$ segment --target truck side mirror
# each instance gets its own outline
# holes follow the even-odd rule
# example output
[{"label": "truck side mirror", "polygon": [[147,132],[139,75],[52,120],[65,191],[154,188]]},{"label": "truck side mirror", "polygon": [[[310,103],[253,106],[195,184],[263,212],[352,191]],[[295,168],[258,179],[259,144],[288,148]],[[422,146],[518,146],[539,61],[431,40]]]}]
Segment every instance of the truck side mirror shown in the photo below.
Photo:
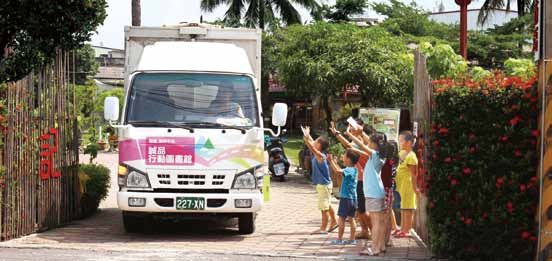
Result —
[{"label": "truck side mirror", "polygon": [[286,125],[287,115],[288,106],[284,103],[275,103],[273,108],[272,115],[272,123],[274,126],[281,127]]},{"label": "truck side mirror", "polygon": [[104,119],[108,121],[117,121],[119,117],[119,99],[116,97],[106,97],[104,101]]}]

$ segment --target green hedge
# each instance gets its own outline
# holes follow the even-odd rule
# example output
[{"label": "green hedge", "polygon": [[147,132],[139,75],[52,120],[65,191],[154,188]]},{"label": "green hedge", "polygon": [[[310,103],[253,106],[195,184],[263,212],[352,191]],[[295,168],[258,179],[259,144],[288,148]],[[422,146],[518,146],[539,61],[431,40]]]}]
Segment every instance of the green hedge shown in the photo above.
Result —
[{"label": "green hedge", "polygon": [[428,214],[431,245],[434,252],[438,255],[452,259],[479,260],[533,260],[538,234],[535,219],[538,200],[537,167],[538,103],[535,79],[506,78],[496,71],[494,76],[478,83],[467,80],[460,82],[445,80],[435,81],[435,94],[432,113],[431,149],[433,154],[431,158],[430,171],[426,179],[426,191],[428,198]]},{"label": "green hedge", "polygon": [[108,192],[110,185],[110,170],[106,167],[102,165],[96,164],[81,164],[80,169],[87,177],[86,179],[84,192],[81,199],[81,204],[82,208],[83,216],[88,216],[94,213],[98,208],[100,202],[107,197]]}]

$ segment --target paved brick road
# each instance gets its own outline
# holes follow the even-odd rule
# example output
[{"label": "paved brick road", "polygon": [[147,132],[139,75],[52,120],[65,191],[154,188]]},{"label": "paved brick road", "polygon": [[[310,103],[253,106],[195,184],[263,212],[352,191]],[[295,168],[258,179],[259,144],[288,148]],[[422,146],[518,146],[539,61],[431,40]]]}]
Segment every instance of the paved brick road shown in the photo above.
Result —
[{"label": "paved brick road", "polygon": [[[319,225],[319,213],[317,209],[315,191],[305,178],[292,173],[285,183],[273,182],[271,201],[265,204],[257,219],[257,231],[254,235],[243,236],[238,234],[234,223],[222,222],[217,223],[187,222],[156,224],[156,234],[126,234],[123,229],[120,212],[116,207],[116,178],[117,154],[105,153],[99,155],[98,162],[107,166],[112,170],[112,188],[106,201],[102,202],[100,211],[90,218],[76,221],[64,227],[6,242],[0,243],[0,247],[28,248],[32,247],[47,248],[80,249],[84,251],[117,251],[128,252],[133,249],[142,252],[157,252],[162,251],[182,253],[204,253],[238,255],[344,258],[359,258],[358,254],[367,242],[363,241],[356,246],[332,246],[329,242],[337,237],[337,232],[326,235],[310,235]],[[388,250],[385,259],[428,259],[429,253],[414,239],[393,239],[394,247]],[[84,162],[87,157],[81,157]]]}]

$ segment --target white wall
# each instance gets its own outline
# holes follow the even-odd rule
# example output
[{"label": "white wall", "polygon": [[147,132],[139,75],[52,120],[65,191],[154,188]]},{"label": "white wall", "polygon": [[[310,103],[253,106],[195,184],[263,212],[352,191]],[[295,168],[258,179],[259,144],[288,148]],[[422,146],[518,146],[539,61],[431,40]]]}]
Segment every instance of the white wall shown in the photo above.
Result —
[{"label": "white wall", "polygon": [[[482,26],[477,23],[478,20],[479,10],[468,10],[468,30],[483,30],[495,27],[495,25],[501,25],[509,21],[517,16],[517,12],[508,12],[501,10],[494,11],[490,14],[488,19],[486,23]],[[443,13],[439,13],[431,14],[429,18],[436,21],[448,24],[459,24],[460,20],[460,12]]]}]

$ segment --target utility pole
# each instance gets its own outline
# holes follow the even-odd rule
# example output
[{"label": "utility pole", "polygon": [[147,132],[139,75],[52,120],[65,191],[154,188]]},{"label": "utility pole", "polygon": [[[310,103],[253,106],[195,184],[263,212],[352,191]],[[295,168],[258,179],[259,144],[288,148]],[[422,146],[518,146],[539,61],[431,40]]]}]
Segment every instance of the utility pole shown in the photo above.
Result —
[{"label": "utility pole", "polygon": [[552,256],[552,1],[546,0],[539,0],[540,4],[535,6],[538,10],[539,20],[538,28],[539,30],[537,48],[538,46],[537,55],[539,63],[539,95],[541,99],[541,111],[539,117],[540,121],[539,125],[540,133],[540,164],[539,168],[540,186],[539,217],[539,232],[537,260],[549,260]]},{"label": "utility pole", "polygon": [[471,2],[471,0],[455,0],[455,3],[460,6],[460,52],[464,59],[467,60],[467,14],[468,6]]}]

